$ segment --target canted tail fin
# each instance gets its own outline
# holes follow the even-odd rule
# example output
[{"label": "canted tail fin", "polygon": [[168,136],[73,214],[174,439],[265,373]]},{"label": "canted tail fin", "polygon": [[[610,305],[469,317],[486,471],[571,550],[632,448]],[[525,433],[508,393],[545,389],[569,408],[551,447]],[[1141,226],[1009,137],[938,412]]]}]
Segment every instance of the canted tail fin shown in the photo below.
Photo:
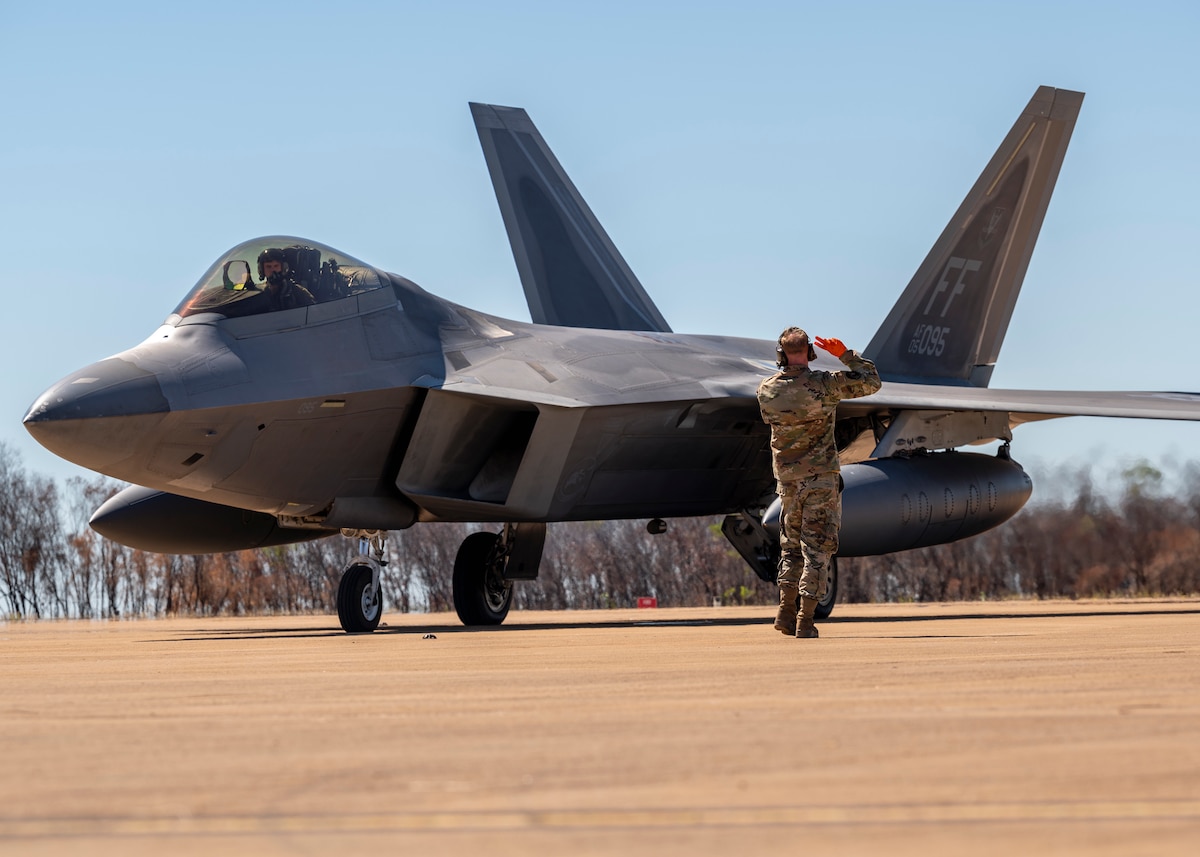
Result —
[{"label": "canted tail fin", "polygon": [[534,323],[594,328],[670,332],[670,328],[583,199],[523,109],[474,103],[470,106]]},{"label": "canted tail fin", "polygon": [[987,387],[1083,100],[1083,93],[1040,86],[863,353],[875,362],[884,380]]}]

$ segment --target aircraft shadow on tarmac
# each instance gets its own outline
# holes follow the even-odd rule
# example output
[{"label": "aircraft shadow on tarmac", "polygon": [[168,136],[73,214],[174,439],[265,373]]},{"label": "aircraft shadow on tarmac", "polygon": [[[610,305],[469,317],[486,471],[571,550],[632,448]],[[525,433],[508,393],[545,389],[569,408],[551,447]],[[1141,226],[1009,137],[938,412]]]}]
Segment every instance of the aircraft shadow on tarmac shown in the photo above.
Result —
[{"label": "aircraft shadow on tarmac", "polygon": [[[581,621],[577,622],[539,622],[521,623],[519,617],[514,624],[502,626],[464,626],[453,621],[416,625],[391,626],[384,622],[373,632],[363,632],[363,636],[378,635],[450,634],[479,633],[499,634],[527,631],[550,630],[611,629],[650,627],[752,626],[771,622],[774,616],[710,619]],[[178,642],[224,640],[265,639],[347,636],[339,627],[332,624],[329,628],[268,628],[220,629],[193,631],[187,636],[176,638]]]},{"label": "aircraft shadow on tarmac", "polygon": [[[474,633],[503,634],[545,630],[628,629],[643,627],[733,627],[769,624],[774,620],[769,607],[765,605],[763,615],[705,619],[653,619],[558,622],[521,622],[518,613],[513,623],[501,626],[463,626],[453,621],[415,625],[389,625],[385,622],[375,631],[375,635],[453,634]],[[832,616],[823,624],[851,626],[896,623],[950,622],[988,620],[1019,620],[1118,617],[1147,617],[1185,615],[1200,615],[1200,606],[1182,608],[1158,609],[1132,605],[1119,610],[1060,611],[1028,614],[1011,612],[968,613],[949,615],[936,613],[889,616]],[[331,617],[330,628],[261,628],[220,629],[193,631],[187,636],[176,638],[176,642],[193,642],[260,639],[337,637],[346,635]]]}]

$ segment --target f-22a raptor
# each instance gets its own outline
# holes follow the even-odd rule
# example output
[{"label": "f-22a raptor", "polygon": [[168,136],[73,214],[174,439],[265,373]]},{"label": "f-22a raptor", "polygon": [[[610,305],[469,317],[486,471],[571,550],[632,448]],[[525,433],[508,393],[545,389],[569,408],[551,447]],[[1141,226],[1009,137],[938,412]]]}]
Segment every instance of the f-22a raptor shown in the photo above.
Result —
[{"label": "f-22a raptor", "polygon": [[[773,371],[774,341],[673,333],[523,109],[472,103],[471,107],[533,321],[500,319],[438,298],[409,281],[316,242],[275,235],[248,241],[223,254],[145,342],[66,376],[35,401],[23,422],[46,448],[77,464],[133,484],[102,505],[90,522],[100,533],[126,545],[162,553],[208,553],[284,544],[341,533],[359,539],[359,552],[342,573],[337,602],[342,627],[350,632],[375,630],[384,607],[380,583],[383,533],[434,520],[493,524],[465,538],[453,567],[454,604],[466,625],[499,624],[510,610],[514,581],[536,578],[549,521],[630,519],[725,515],[723,532],[761,578],[774,579],[779,521],[766,427],[760,419],[755,387]],[[844,483],[840,556],[874,555],[949,542],[986,531],[1014,515],[1031,495],[1032,481],[1009,453],[1013,428],[1025,422],[1072,415],[1199,420],[1200,394],[995,390],[987,388],[1084,95],[1042,86],[1033,96],[865,350],[885,380],[879,393],[839,405],[836,430]],[[818,616],[828,616],[837,594],[835,566]],[[958,449],[999,440],[996,456]],[[817,367],[840,366],[822,354]]]}]

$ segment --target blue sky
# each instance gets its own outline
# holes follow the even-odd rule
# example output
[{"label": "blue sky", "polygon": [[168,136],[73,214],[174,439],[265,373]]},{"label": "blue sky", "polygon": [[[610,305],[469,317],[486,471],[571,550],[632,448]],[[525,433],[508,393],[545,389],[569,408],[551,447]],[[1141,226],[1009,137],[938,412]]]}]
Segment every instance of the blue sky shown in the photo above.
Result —
[{"label": "blue sky", "polygon": [[[1200,390],[1196,349],[1200,175],[1200,4],[1181,2],[843,2],[417,2],[51,3],[0,5],[0,245],[4,294],[0,436],[35,471],[61,478],[83,472],[37,447],[19,421],[39,392],[70,371],[148,337],[217,256],[243,239],[273,233],[303,235],[410,278],[443,297],[506,317],[529,318],[467,106],[471,100],[525,107],[675,330],[772,338],[791,323],[863,348],[1037,85],[1084,90],[1087,96],[992,384],[995,388]],[[1075,464],[1110,470],[1145,457],[1172,475],[1182,462],[1199,458],[1200,424],[1070,418],[1018,428],[1013,455],[1037,473]]]}]

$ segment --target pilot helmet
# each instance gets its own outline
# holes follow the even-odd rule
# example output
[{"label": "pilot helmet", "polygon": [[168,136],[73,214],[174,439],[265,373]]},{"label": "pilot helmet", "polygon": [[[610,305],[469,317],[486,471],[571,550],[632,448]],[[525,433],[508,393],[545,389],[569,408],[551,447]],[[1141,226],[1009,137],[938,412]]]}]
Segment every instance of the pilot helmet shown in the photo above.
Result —
[{"label": "pilot helmet", "polygon": [[277,261],[283,263],[283,270],[286,274],[289,268],[284,251],[280,248],[272,247],[263,250],[259,255],[257,261],[259,280],[265,280],[264,267],[265,263],[271,261]]}]

